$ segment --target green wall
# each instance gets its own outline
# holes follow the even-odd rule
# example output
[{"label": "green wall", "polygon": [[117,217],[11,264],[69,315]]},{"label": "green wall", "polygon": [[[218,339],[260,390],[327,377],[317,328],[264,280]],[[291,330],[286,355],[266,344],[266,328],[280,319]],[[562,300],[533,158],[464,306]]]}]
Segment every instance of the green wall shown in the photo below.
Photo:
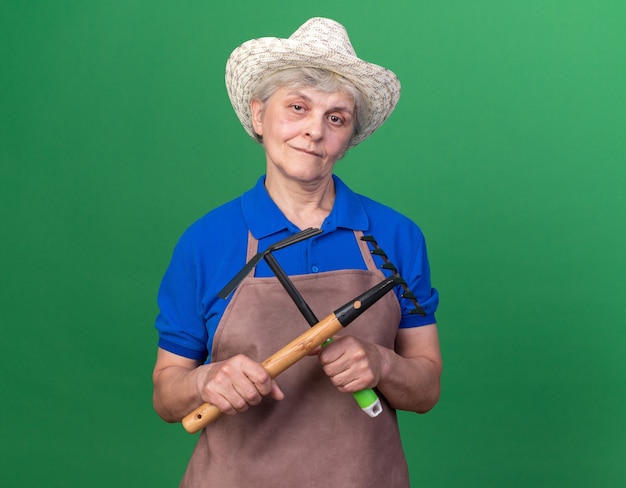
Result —
[{"label": "green wall", "polygon": [[400,415],[414,487],[626,487],[625,354],[626,77],[625,2],[594,0],[359,1],[319,0],[310,6],[290,1],[250,2],[112,0],[4,1],[0,3],[0,322],[1,330],[0,485],[8,487],[47,487],[176,486],[195,441],[180,426],[161,423],[151,408],[151,373],[156,347],[155,319],[157,287],[178,236],[196,218],[251,186],[263,169],[263,154],[246,136],[229,105],[222,77],[227,56],[239,43],[253,37],[290,35],[308,16],[332,16],[346,25],[359,55],[395,70],[404,85],[397,110],[381,130],[340,162],[337,172],[356,190],[391,205],[416,220],[427,234],[434,282],[443,297],[438,315],[445,363],[442,400],[428,416]]}]

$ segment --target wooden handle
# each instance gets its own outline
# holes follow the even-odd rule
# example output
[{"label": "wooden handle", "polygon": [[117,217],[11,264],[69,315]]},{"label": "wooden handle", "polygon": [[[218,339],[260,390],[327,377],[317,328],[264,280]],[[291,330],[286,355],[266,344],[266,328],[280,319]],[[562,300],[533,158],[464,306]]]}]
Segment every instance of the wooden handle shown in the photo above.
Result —
[{"label": "wooden handle", "polygon": [[304,357],[313,352],[331,337],[343,329],[342,325],[334,314],[331,314],[309,329],[261,363],[267,371],[273,379]]},{"label": "wooden handle", "polygon": [[[261,363],[272,379],[276,377],[301,359],[314,351],[331,337],[340,331],[343,327],[335,315],[332,313]],[[221,411],[212,404],[205,403],[186,416],[182,421],[185,430],[191,434],[196,433],[221,416]]]},{"label": "wooden handle", "polygon": [[182,423],[185,429],[188,433],[193,434],[199,431],[207,425],[220,417],[223,413],[214,405],[209,403],[205,403],[192,412],[182,419]]}]

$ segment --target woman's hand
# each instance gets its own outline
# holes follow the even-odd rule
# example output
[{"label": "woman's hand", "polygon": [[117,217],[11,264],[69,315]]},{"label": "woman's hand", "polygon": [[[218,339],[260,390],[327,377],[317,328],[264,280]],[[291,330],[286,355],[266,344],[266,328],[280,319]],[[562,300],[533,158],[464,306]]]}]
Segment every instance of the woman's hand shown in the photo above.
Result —
[{"label": "woman's hand", "polygon": [[282,400],[284,395],[276,383],[262,366],[248,357],[240,354],[224,361],[207,365],[203,374],[198,376],[198,393],[201,399],[218,407],[223,414],[232,415],[246,411],[251,406],[258,405],[264,397],[269,395],[277,400]]},{"label": "woman's hand", "polygon": [[156,412],[167,422],[177,422],[196,408],[206,402],[213,404],[223,413],[231,415],[247,410],[249,406],[258,404],[264,396],[269,395],[280,401],[285,396],[276,383],[262,366],[248,357],[241,355],[235,356],[225,361],[203,365],[200,362],[177,355],[159,348],[153,375],[154,390],[153,395],[153,402]]},{"label": "woman's hand", "polygon": [[340,391],[352,393],[367,388],[376,387],[392,408],[424,413],[432,409],[439,399],[442,364],[437,327],[435,323],[423,326],[398,330],[395,343],[395,350],[390,349],[361,340],[353,336],[340,336],[319,352],[319,359],[325,372]]},{"label": "woman's hand", "polygon": [[378,346],[349,335],[337,337],[319,352],[319,359],[324,371],[328,375],[332,382],[340,391],[351,393],[376,386],[380,380],[382,368],[382,358]]}]

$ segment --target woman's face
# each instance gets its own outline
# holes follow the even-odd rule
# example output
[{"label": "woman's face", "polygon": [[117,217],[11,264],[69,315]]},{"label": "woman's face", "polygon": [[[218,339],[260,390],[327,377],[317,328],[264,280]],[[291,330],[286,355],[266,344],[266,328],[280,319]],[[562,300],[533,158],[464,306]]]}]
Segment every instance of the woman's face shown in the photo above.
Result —
[{"label": "woman's face", "polygon": [[313,183],[330,177],[335,163],[344,155],[353,134],[354,120],[354,102],[351,96],[343,92],[325,93],[310,87],[281,87],[264,103],[258,100],[253,100],[251,105],[254,130],[263,138],[263,143],[266,153],[268,178],[284,178],[304,184]]}]

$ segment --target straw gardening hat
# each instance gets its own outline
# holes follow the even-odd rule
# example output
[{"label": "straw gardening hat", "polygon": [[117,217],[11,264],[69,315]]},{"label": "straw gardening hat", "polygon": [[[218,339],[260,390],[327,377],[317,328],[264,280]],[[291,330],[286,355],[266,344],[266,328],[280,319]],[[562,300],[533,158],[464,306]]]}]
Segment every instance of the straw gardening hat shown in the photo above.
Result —
[{"label": "straw gardening hat", "polygon": [[352,82],[363,94],[369,105],[370,116],[361,122],[362,129],[353,139],[351,143],[352,147],[363,141],[379,128],[393,111],[400,96],[400,82],[394,73],[382,67],[362,60],[358,58],[351,44],[345,28],[335,21],[324,18],[312,18],[302,25],[287,39],[268,37],[250,40],[244,43],[233,51],[226,64],[226,87],[233,107],[244,128],[252,137],[256,138],[252,125],[250,104],[253,91],[264,77],[279,70],[296,67],[307,67],[324,69],[337,73]]}]

